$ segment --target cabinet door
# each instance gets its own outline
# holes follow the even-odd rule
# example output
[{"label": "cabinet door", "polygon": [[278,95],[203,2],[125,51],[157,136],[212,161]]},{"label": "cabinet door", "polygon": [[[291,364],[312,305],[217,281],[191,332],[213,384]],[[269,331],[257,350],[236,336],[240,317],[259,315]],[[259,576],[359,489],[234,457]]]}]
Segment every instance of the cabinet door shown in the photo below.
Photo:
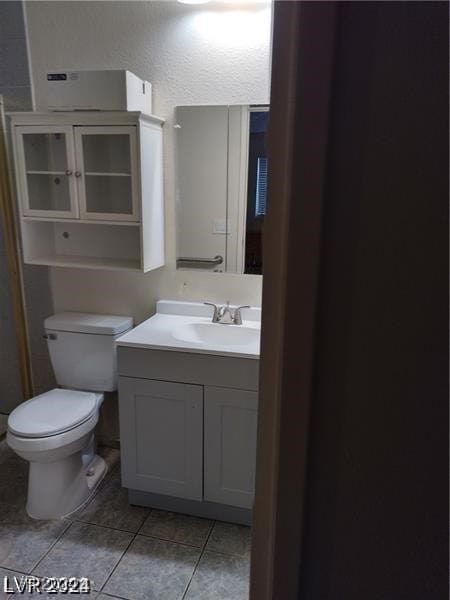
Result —
[{"label": "cabinet door", "polygon": [[22,212],[26,216],[64,218],[78,218],[78,207],[76,195],[76,185],[74,176],[75,158],[74,151],[73,130],[71,126],[23,126],[15,128],[17,174]]},{"label": "cabinet door", "polygon": [[256,392],[224,388],[205,387],[204,394],[205,434],[205,444],[204,453],[205,467],[204,494],[205,500],[246,508],[253,508],[254,494],[256,451],[257,414],[258,393]]},{"label": "cabinet door", "polygon": [[77,160],[77,168],[76,175],[80,200],[80,213],[82,219],[117,220],[139,221],[139,197],[137,161],[136,128],[123,126],[103,126],[101,127],[75,127],[75,140]]},{"label": "cabinet door", "polygon": [[132,489],[196,500],[202,500],[203,400],[203,386],[121,377],[119,383],[120,428],[123,485]]}]

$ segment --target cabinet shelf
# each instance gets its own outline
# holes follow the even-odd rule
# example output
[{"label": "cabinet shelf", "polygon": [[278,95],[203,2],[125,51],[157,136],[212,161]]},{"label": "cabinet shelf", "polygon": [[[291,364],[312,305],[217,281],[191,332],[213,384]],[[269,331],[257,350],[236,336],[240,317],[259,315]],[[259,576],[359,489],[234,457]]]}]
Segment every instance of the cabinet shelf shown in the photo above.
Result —
[{"label": "cabinet shelf", "polygon": [[86,172],[85,175],[88,176],[93,176],[112,177],[131,177],[131,173],[127,173],[101,172]]},{"label": "cabinet shelf", "polygon": [[116,223],[112,224],[88,223],[78,221],[50,221],[30,219],[22,222],[23,230],[23,248],[24,262],[28,264],[64,267],[73,267],[94,269],[139,271],[143,268],[141,264],[141,227],[124,227]]},{"label": "cabinet shelf", "polygon": [[66,175],[65,171],[54,171],[34,170],[27,170],[27,175]]},{"label": "cabinet shelf", "polygon": [[28,260],[27,263],[34,265],[41,265],[59,267],[73,267],[93,269],[112,270],[141,271],[139,260],[128,259],[108,258],[85,256],[59,255],[49,255]]},{"label": "cabinet shelf", "polygon": [[[131,173],[111,172],[86,172],[85,175],[88,176],[116,177],[131,177]],[[34,170],[26,170],[27,175],[66,175],[66,171],[56,171]]]},{"label": "cabinet shelf", "polygon": [[72,224],[89,225],[108,225],[126,227],[140,227],[141,223],[136,221],[117,221],[80,219],[50,217],[22,217],[23,222],[41,222],[64,223]]}]

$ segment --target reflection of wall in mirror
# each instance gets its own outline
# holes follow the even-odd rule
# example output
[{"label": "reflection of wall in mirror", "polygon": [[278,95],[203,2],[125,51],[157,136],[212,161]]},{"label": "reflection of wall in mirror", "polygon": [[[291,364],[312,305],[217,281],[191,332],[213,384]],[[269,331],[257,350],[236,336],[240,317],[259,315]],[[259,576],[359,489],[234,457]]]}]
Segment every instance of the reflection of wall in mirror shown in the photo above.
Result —
[{"label": "reflection of wall in mirror", "polygon": [[[246,209],[249,106],[189,106],[177,107],[176,115],[177,157],[177,257],[212,258],[219,255],[225,260],[220,266],[198,263],[198,268],[237,273],[244,273],[245,219]],[[186,268],[193,268],[194,264],[188,264]]]},{"label": "reflection of wall in mirror", "polygon": [[[177,257],[188,257],[212,258],[219,255],[225,258],[226,252],[226,234],[216,232],[221,221],[226,222],[227,212],[226,208],[228,113],[227,106],[177,107],[176,113],[177,179],[177,212],[178,224]],[[198,265],[202,268],[214,269],[214,266]],[[216,268],[224,271],[225,263]]]}]

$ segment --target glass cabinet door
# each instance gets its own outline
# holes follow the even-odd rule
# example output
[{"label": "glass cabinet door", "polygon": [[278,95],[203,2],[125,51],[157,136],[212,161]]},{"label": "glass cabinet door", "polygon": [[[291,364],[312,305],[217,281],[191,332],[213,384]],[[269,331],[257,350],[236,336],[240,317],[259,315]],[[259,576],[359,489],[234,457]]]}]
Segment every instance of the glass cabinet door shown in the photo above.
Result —
[{"label": "glass cabinet door", "polygon": [[74,175],[75,160],[72,127],[68,126],[25,126],[17,128],[17,149],[19,168],[19,183],[21,190],[22,211],[25,216],[50,217],[60,218],[67,217],[78,218],[78,206],[76,200],[76,187]]},{"label": "glass cabinet door", "polygon": [[82,219],[115,220],[139,221],[138,205],[137,160],[136,137],[136,127],[110,126],[108,127],[75,127],[75,138],[78,170],[75,175],[77,180],[80,200],[80,214]]}]

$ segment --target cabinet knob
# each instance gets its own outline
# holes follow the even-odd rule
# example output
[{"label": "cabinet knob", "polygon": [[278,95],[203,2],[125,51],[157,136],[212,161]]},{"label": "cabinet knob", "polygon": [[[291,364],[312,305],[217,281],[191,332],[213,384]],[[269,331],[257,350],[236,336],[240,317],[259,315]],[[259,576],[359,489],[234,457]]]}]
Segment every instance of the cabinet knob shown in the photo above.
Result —
[{"label": "cabinet knob", "polygon": [[77,178],[81,177],[82,173],[79,171],[75,171],[75,175]]},{"label": "cabinet knob", "polygon": [[65,172],[66,177],[67,176],[71,176],[73,174],[72,170],[67,169]]}]

